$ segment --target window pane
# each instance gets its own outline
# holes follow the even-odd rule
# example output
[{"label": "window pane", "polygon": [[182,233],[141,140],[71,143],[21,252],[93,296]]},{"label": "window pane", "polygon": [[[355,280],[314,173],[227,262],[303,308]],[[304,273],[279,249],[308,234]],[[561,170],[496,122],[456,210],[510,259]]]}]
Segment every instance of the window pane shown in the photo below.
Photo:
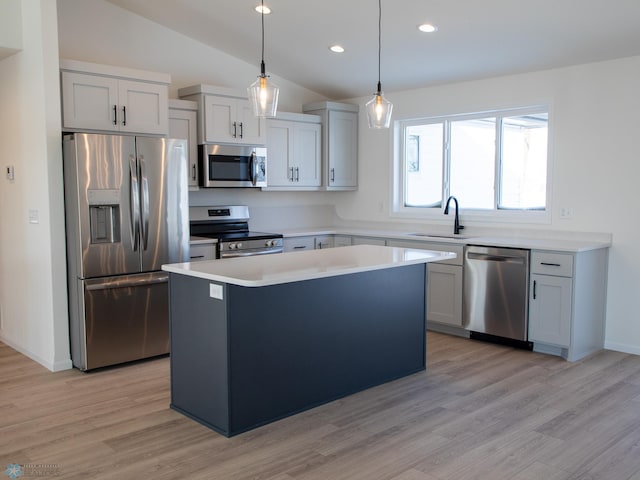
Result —
[{"label": "window pane", "polygon": [[442,199],[443,165],[443,123],[408,126],[405,131],[405,160],[404,164],[405,174],[405,206],[414,207],[436,207],[441,205]]},{"label": "window pane", "polygon": [[479,209],[493,209],[495,201],[494,185],[495,167],[495,138],[496,118],[491,118],[477,119],[451,122],[450,155],[450,194],[456,196],[460,202],[460,208]]},{"label": "window pane", "polygon": [[503,118],[502,135],[501,190],[499,208],[506,209],[536,209],[545,210],[546,203],[547,156],[548,114],[540,114]]}]

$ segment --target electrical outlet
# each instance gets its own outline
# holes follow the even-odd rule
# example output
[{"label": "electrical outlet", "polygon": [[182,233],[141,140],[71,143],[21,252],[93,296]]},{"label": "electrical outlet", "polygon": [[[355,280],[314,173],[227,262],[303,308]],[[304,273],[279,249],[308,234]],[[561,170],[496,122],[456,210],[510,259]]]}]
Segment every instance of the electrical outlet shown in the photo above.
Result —
[{"label": "electrical outlet", "polygon": [[562,207],[560,211],[560,218],[565,219],[571,219],[573,215],[573,209],[570,207]]}]

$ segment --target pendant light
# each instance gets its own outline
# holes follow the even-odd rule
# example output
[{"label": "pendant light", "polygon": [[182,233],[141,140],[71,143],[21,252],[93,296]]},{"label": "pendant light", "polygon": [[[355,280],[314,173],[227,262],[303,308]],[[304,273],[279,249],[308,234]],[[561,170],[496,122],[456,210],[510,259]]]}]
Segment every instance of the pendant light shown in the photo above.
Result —
[{"label": "pendant light", "polygon": [[262,42],[261,72],[256,81],[251,86],[247,88],[249,100],[255,116],[260,117],[275,117],[276,115],[279,92],[279,88],[272,82],[268,81],[269,76],[265,73],[264,50],[264,17],[265,13],[264,0],[261,0]]},{"label": "pendant light", "polygon": [[393,104],[386,99],[382,91],[380,77],[381,49],[381,0],[378,0],[379,6],[378,37],[378,76],[377,91],[374,96],[365,106],[367,114],[369,128],[380,129],[385,128],[389,128],[393,106]]}]

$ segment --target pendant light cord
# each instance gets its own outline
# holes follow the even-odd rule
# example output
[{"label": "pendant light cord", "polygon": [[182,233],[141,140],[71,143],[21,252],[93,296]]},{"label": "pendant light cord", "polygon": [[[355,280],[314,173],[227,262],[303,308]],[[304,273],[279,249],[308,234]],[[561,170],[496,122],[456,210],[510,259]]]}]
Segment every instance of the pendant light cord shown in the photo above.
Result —
[{"label": "pendant light cord", "polygon": [[378,32],[378,77],[377,92],[380,93],[381,91],[381,0],[378,0],[379,6]]},{"label": "pendant light cord", "polygon": [[262,10],[261,11],[261,21],[262,35],[261,64],[261,74],[263,77],[266,76],[265,66],[264,59],[264,42],[265,44],[264,37],[264,0],[262,0],[261,3]]}]

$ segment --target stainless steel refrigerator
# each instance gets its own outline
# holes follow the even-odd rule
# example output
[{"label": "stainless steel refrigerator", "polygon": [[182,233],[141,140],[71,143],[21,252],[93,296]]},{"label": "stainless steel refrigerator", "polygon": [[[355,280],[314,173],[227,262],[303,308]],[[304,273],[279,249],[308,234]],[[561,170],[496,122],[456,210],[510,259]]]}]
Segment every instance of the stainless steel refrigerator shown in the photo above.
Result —
[{"label": "stainless steel refrigerator", "polygon": [[185,140],[145,137],[77,133],[64,136],[63,142],[71,353],[74,367],[86,370],[169,353],[168,277],[161,269],[161,264],[188,261],[189,251],[189,237],[186,144]]}]

